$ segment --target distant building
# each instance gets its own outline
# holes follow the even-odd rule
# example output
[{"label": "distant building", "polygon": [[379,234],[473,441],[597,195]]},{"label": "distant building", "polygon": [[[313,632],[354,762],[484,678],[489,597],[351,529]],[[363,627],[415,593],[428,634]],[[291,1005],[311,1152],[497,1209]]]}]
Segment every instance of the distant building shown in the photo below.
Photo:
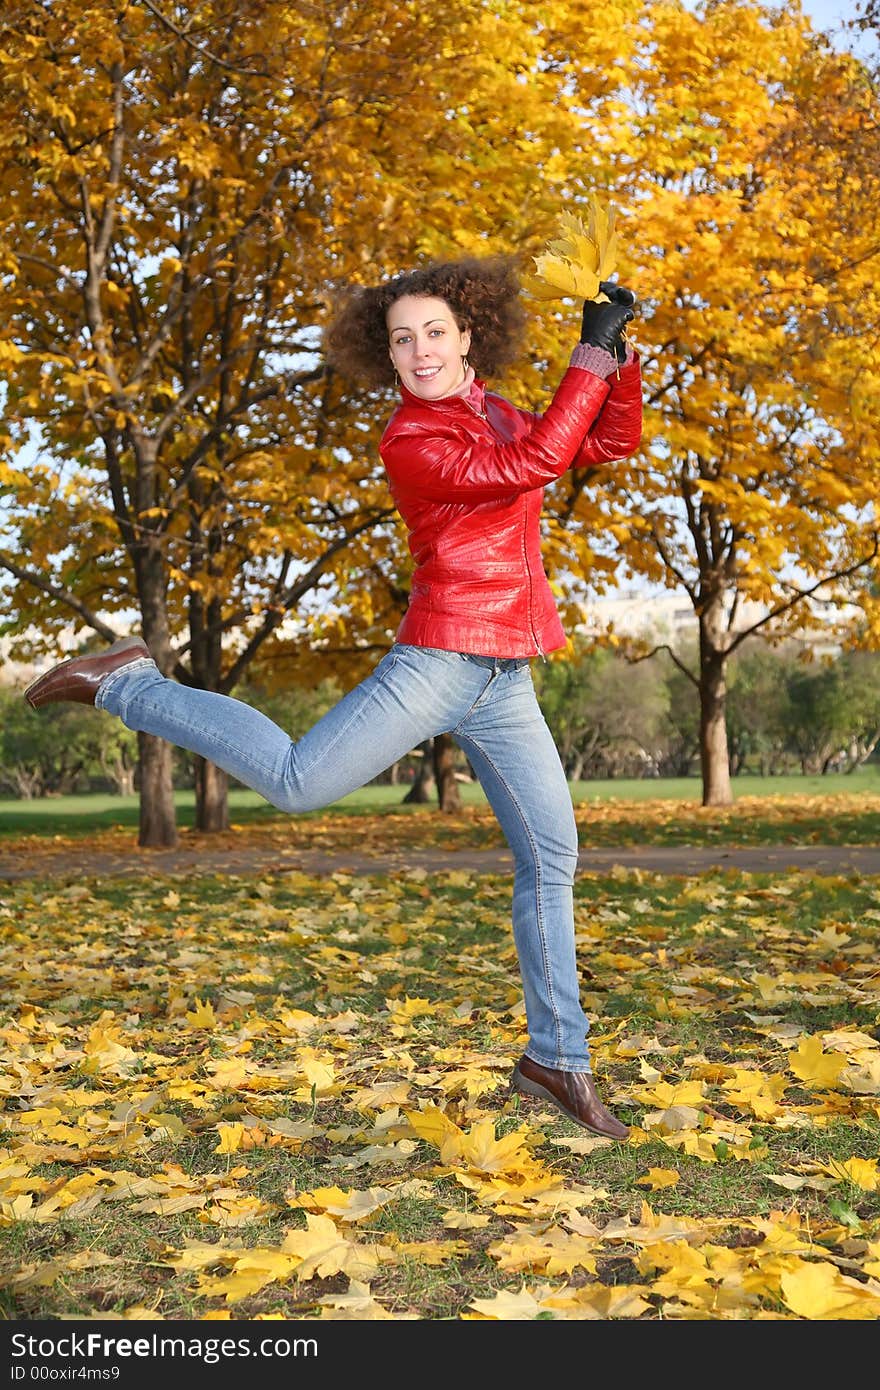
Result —
[{"label": "distant building", "polygon": [[[698,633],[697,619],[692,604],[686,594],[674,591],[648,594],[632,590],[623,590],[611,595],[594,598],[584,605],[586,614],[575,630],[585,635],[597,637],[612,632],[622,637],[641,638],[675,647],[696,640]],[[814,597],[803,603],[803,621],[790,639],[808,645],[817,653],[832,654],[840,649],[838,632],[856,621],[861,611],[856,605],[840,605]],[[750,627],[767,614],[767,607],[746,601],[738,606],[732,629],[737,632]]]}]

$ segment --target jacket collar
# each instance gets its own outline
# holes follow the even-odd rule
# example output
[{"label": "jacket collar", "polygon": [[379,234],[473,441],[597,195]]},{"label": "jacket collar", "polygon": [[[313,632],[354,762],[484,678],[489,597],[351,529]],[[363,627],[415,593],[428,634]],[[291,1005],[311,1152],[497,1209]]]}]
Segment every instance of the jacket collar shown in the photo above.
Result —
[{"label": "jacket collar", "polygon": [[411,392],[401,384],[400,388],[401,404],[408,406],[427,407],[433,409],[457,409],[463,405],[471,410],[475,409],[482,413],[485,409],[485,381],[475,377],[471,385],[469,393],[465,396],[453,395],[434,401],[427,400]]}]

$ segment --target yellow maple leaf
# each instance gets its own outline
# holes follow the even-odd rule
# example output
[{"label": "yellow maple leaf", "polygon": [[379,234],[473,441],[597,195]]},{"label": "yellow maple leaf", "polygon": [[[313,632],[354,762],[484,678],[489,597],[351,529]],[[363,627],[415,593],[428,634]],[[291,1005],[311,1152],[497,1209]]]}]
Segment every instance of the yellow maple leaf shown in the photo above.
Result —
[{"label": "yellow maple leaf", "polygon": [[238,1122],[232,1123],[221,1123],[216,1126],[219,1136],[219,1144],[215,1147],[214,1152],[231,1154],[237,1152],[241,1146],[244,1135],[244,1125]]},{"label": "yellow maple leaf", "polygon": [[412,998],[407,995],[402,1002],[397,1000],[390,999],[386,1001],[392,1020],[398,1023],[418,1017],[429,1016],[435,1013],[436,1007],[429,999],[417,997]]},{"label": "yellow maple leaf", "polygon": [[25,1221],[32,1218],[33,1199],[31,1195],[23,1193],[9,1201],[0,1201],[0,1224],[12,1224],[18,1221]]},{"label": "yellow maple leaf", "polygon": [[768,1076],[742,1068],[737,1068],[733,1077],[724,1081],[723,1088],[727,1099],[733,1104],[752,1111],[759,1120],[768,1120],[779,1112],[779,1101],[784,1093],[788,1084],[782,1074],[775,1074]]},{"label": "yellow maple leaf", "polygon": [[848,1181],[865,1191],[877,1191],[880,1187],[880,1175],[878,1175],[878,1159],[869,1160],[856,1157],[843,1161],[833,1161],[825,1166],[825,1170],[834,1177]]},{"label": "yellow maple leaf", "polygon": [[813,1248],[809,1233],[802,1229],[801,1217],[796,1210],[785,1213],[777,1212],[771,1214],[769,1218],[755,1218],[750,1224],[763,1233],[765,1246],[777,1252],[785,1252],[804,1251]]},{"label": "yellow maple leaf", "polygon": [[471,1251],[467,1241],[452,1239],[445,1241],[406,1241],[395,1247],[396,1251],[414,1260],[420,1265],[439,1267],[453,1258],[465,1256]]},{"label": "yellow maple leaf", "polygon": [[339,1273],[346,1273],[353,1277],[363,1278],[375,1272],[379,1262],[382,1247],[361,1245],[347,1238],[329,1217],[307,1213],[307,1230],[289,1231],[282,1245],[283,1254],[295,1256],[298,1261],[296,1275],[299,1280],[307,1280],[315,1276],[326,1277]]},{"label": "yellow maple leaf", "polygon": [[240,1086],[247,1076],[247,1066],[243,1061],[237,1058],[225,1058],[207,1063],[207,1069],[211,1074],[210,1085],[218,1090],[232,1090]]},{"label": "yellow maple leaf", "polygon": [[150,1140],[156,1142],[178,1143],[183,1141],[190,1133],[184,1122],[176,1114],[161,1112],[149,1116]]},{"label": "yellow maple leaf", "polygon": [[511,1320],[536,1320],[542,1311],[542,1305],[524,1286],[517,1292],[502,1290],[491,1298],[477,1298],[472,1300],[468,1306],[481,1316],[478,1320],[486,1319]]},{"label": "yellow maple leaf", "polygon": [[352,1278],[347,1293],[335,1295],[324,1300],[320,1304],[322,1320],[334,1319],[339,1320],[396,1320],[402,1317],[410,1319],[415,1318],[416,1314],[404,1314],[387,1312],[374,1298],[368,1284]]},{"label": "yellow maple leaf", "polygon": [[439,1149],[446,1138],[451,1135],[459,1135],[463,1132],[436,1106],[429,1105],[420,1111],[405,1110],[405,1116],[416,1135]]},{"label": "yellow maple leaf", "polygon": [[542,1306],[545,1311],[549,1312],[557,1308],[563,1310],[562,1316],[570,1318],[574,1315],[585,1320],[602,1320],[610,1318],[639,1318],[643,1313],[651,1311],[651,1306],[642,1296],[638,1286],[622,1287],[606,1287],[591,1285],[584,1288],[570,1290],[564,1289],[555,1294],[548,1295],[543,1301]]},{"label": "yellow maple leaf", "polygon": [[138,1063],[137,1053],[119,1041],[121,1031],[116,1023],[102,1019],[91,1029],[84,1050],[86,1059],[82,1064],[82,1070],[89,1075],[97,1073],[114,1073],[121,1076],[129,1075]]},{"label": "yellow maple leaf", "polygon": [[346,1191],[335,1186],[311,1189],[287,1198],[289,1206],[340,1216],[347,1223],[354,1223],[373,1213],[392,1200],[391,1193],[380,1187],[357,1191]]},{"label": "yellow maple leaf", "polygon": [[208,1200],[207,1194],[187,1192],[168,1197],[148,1200],[135,1204],[131,1207],[132,1211],[140,1213],[162,1215],[174,1215],[204,1207]]},{"label": "yellow maple leaf", "polygon": [[404,1103],[409,1097],[411,1089],[410,1083],[404,1080],[392,1080],[394,1081],[377,1082],[371,1085],[360,1088],[351,1095],[350,1103],[354,1108],[362,1110],[378,1109],[391,1105]]},{"label": "yellow maple leaf", "polygon": [[523,1232],[489,1246],[488,1254],[498,1262],[499,1268],[509,1271],[526,1270],[539,1270],[550,1275],[570,1273],[578,1267],[594,1274],[597,1268],[594,1251],[595,1241],[577,1234],[569,1234],[554,1227],[537,1234]]},{"label": "yellow maple leaf", "polygon": [[258,1221],[267,1220],[276,1210],[272,1205],[263,1201],[257,1196],[243,1194],[234,1198],[226,1197],[209,1208],[200,1219],[227,1229],[248,1226]]},{"label": "yellow maple leaf", "polygon": [[314,1088],[316,1095],[324,1094],[333,1089],[336,1078],[335,1067],[333,1060],[319,1056],[310,1049],[306,1049],[300,1055],[301,1070],[309,1089]]},{"label": "yellow maple leaf", "polygon": [[536,298],[547,299],[571,297],[599,302],[607,301],[607,297],[599,288],[600,282],[609,278],[614,272],[617,255],[617,241],[614,204],[601,202],[595,195],[590,195],[586,222],[572,213],[564,212],[560,219],[560,235],[547,243],[545,251],[535,258],[535,273],[523,279],[524,287]]},{"label": "yellow maple leaf", "polygon": [[665,1110],[672,1108],[697,1107],[705,1095],[705,1087],[700,1080],[689,1080],[677,1083],[661,1082],[653,1086],[636,1088],[633,1092],[634,1098],[644,1105],[655,1105]]},{"label": "yellow maple leaf", "polygon": [[198,1293],[207,1297],[223,1296],[228,1304],[239,1302],[259,1291],[269,1283],[287,1280],[293,1275],[297,1262],[293,1256],[272,1250],[260,1249],[239,1257],[231,1274],[218,1276],[200,1276],[198,1283]]},{"label": "yellow maple leaf", "polygon": [[614,1218],[607,1223],[603,1230],[603,1238],[606,1242],[611,1239],[623,1239],[640,1244],[652,1244],[656,1242],[684,1240],[696,1237],[699,1232],[703,1239],[711,1223],[701,1222],[685,1216],[678,1216],[655,1213],[647,1202],[642,1201],[639,1223],[634,1224],[629,1216]]},{"label": "yellow maple leaf", "polygon": [[836,1088],[841,1071],[848,1064],[848,1058],[841,1052],[824,1052],[821,1036],[816,1035],[802,1037],[797,1050],[790,1054],[789,1069],[795,1076],[811,1085]]},{"label": "yellow maple leaf", "polygon": [[193,1028],[203,1028],[212,1029],[216,1023],[216,1019],[211,1001],[206,1002],[197,997],[195,1008],[185,1014],[187,1023]]},{"label": "yellow maple leaf", "polygon": [[652,1167],[647,1174],[636,1180],[636,1184],[648,1187],[652,1190],[658,1190],[675,1186],[680,1181],[680,1174],[674,1170]]},{"label": "yellow maple leaf", "polygon": [[180,1273],[203,1269],[219,1264],[233,1264],[238,1255],[238,1251],[220,1246],[212,1242],[200,1242],[194,1241],[181,1250],[167,1250],[161,1258],[161,1262],[168,1265]]},{"label": "yellow maple leaf", "polygon": [[484,1229],[489,1223],[491,1218],[488,1214],[462,1211],[451,1209],[444,1214],[443,1224],[447,1229],[458,1230],[469,1230]]},{"label": "yellow maple leaf", "polygon": [[845,1319],[850,1320],[873,1320],[880,1316],[880,1298],[856,1280],[843,1275],[836,1267],[826,1262],[798,1261],[794,1269],[782,1274],[780,1282],[783,1301],[787,1307],[800,1316],[813,1320]]},{"label": "yellow maple leaf", "polygon": [[647,1112],[642,1118],[642,1129],[647,1130],[657,1130],[670,1135],[684,1131],[698,1129],[702,1123],[702,1112],[689,1105],[673,1105],[662,1111]]},{"label": "yellow maple leaf", "polygon": [[508,1173],[512,1171],[533,1174],[536,1166],[526,1146],[525,1139],[526,1131],[521,1129],[501,1138],[496,1138],[495,1125],[491,1119],[476,1122],[469,1132],[450,1135],[442,1142],[440,1150],[441,1162],[448,1164],[460,1159],[470,1167],[484,1173]]}]

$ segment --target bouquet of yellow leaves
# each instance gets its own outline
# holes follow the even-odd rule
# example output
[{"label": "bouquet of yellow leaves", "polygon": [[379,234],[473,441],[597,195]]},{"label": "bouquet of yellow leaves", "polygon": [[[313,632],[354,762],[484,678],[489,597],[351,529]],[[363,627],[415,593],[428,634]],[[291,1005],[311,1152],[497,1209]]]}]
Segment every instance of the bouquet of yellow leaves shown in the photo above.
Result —
[{"label": "bouquet of yellow leaves", "polygon": [[569,297],[596,302],[606,302],[608,298],[600,289],[600,283],[609,279],[615,270],[617,251],[617,237],[615,229],[615,209],[612,203],[603,204],[594,196],[590,196],[586,222],[571,213],[563,213],[561,219],[561,236],[547,243],[545,251],[535,259],[535,273],[523,278],[523,285],[535,298],[548,299]]}]

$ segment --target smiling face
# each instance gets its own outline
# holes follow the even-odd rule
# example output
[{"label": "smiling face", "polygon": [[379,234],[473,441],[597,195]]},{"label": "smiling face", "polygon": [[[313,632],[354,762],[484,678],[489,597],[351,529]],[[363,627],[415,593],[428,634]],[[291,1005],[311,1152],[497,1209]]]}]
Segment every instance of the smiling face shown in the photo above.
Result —
[{"label": "smiling face", "polygon": [[390,355],[403,385],[412,393],[426,400],[438,400],[454,391],[465,379],[463,360],[470,346],[471,339],[470,330],[461,331],[451,308],[443,299],[427,296],[403,295],[389,307],[386,318],[389,333]]}]

